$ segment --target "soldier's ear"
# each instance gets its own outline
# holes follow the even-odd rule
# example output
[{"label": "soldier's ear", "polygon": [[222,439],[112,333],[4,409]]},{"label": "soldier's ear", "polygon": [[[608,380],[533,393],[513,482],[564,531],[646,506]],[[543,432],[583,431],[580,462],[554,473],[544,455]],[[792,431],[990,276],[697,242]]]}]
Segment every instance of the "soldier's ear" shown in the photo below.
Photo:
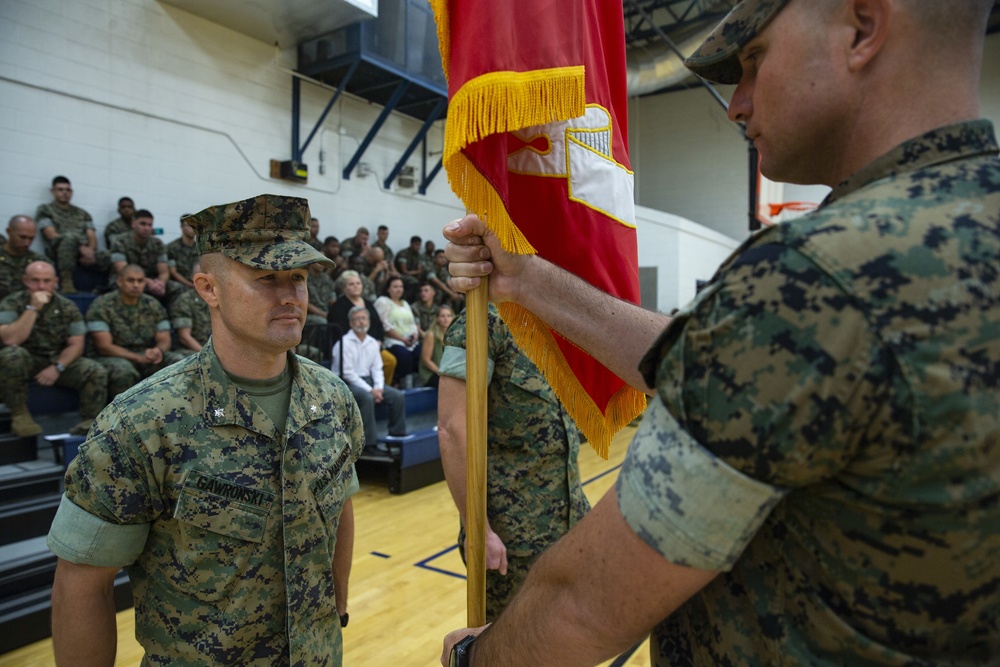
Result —
[{"label": "soldier's ear", "polygon": [[217,291],[217,277],[213,274],[201,272],[196,274],[191,278],[196,290],[204,301],[211,307],[217,307],[219,302]]}]

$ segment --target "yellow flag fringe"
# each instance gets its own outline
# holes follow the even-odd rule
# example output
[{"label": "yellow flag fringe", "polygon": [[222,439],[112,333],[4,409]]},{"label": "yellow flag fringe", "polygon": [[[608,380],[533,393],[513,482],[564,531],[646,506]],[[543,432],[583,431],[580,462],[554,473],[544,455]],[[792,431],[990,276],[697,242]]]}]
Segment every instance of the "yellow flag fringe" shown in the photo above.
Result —
[{"label": "yellow flag fringe", "polygon": [[550,329],[535,315],[521,306],[513,303],[503,303],[498,305],[501,316],[513,335],[520,349],[534,361],[563,403],[596,453],[604,459],[608,458],[610,444],[615,434],[630,423],[634,417],[646,408],[646,396],[626,384],[612,398],[604,413],[582,386],[570,369]]},{"label": "yellow flag fringe", "polygon": [[[502,200],[491,184],[462,153],[462,149],[491,135],[583,116],[586,105],[584,66],[568,66],[527,72],[505,71],[491,72],[466,82],[450,99],[446,128],[443,161],[452,189],[470,211],[482,219],[507,251],[516,254],[536,254],[535,250],[512,220]],[[595,451],[606,460],[612,437],[645,408],[645,395],[626,385],[612,399],[604,412],[596,404],[571,371],[551,331],[539,318],[516,304],[499,304],[500,313],[522,351],[534,361]],[[437,22],[439,44],[445,75],[449,75],[450,51],[450,26],[447,0],[430,0]]]}]

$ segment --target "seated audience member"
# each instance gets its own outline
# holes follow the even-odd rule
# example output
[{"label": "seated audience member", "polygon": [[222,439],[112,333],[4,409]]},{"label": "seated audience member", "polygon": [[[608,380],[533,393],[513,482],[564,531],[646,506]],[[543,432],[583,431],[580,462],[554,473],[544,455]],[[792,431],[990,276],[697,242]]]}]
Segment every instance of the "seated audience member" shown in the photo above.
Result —
[{"label": "seated audience member", "polygon": [[24,289],[23,276],[28,265],[37,261],[46,261],[44,257],[34,252],[30,248],[36,236],[36,225],[33,219],[26,215],[15,215],[10,219],[7,229],[7,237],[0,247],[0,300],[13,292]]},{"label": "seated audience member", "polygon": [[342,257],[340,251],[340,242],[335,236],[329,236],[324,239],[322,251],[324,255],[335,265],[327,269],[331,277],[336,281],[347,268],[347,262],[346,258]]},{"label": "seated audience member", "polygon": [[384,374],[379,342],[367,335],[370,322],[368,310],[362,306],[354,306],[349,313],[350,330],[335,344],[332,352],[333,368],[349,387],[359,407],[364,425],[366,446],[377,446],[375,406],[384,402],[389,408],[389,435],[401,436],[406,434],[405,411],[405,397],[402,391],[384,385]]},{"label": "seated audience member", "polygon": [[170,278],[188,289],[195,289],[192,280],[194,273],[194,266],[199,263],[199,258],[194,229],[184,221],[186,214],[180,220],[181,236],[166,245],[166,253],[168,262]]},{"label": "seated audience member", "polygon": [[110,251],[113,240],[118,235],[131,232],[131,223],[136,210],[133,199],[129,197],[121,197],[118,201],[118,207],[119,217],[107,224],[103,232],[103,236],[105,244],[105,248]]},{"label": "seated audience member", "polygon": [[421,346],[421,361],[419,371],[419,375],[422,386],[437,387],[439,383],[439,367],[444,349],[444,340],[445,334],[454,319],[454,312],[450,306],[446,304],[439,307],[433,323],[424,334]]},{"label": "seated audience member", "polygon": [[366,251],[369,245],[369,232],[366,227],[360,226],[353,237],[344,240],[341,244],[341,255],[348,259],[355,255],[361,255]]},{"label": "seated audience member", "polygon": [[[169,311],[170,321],[175,337],[173,349],[177,353],[187,356],[199,351],[206,343],[211,335],[211,319],[208,305],[201,297],[196,290],[184,290],[170,305]],[[200,263],[196,263],[192,269],[191,275],[201,272]]]},{"label": "seated audience member", "polygon": [[53,201],[39,206],[36,211],[35,220],[43,236],[48,257],[56,262],[62,293],[73,293],[77,291],[72,274],[78,265],[91,267],[100,272],[107,272],[107,256],[97,252],[97,238],[92,218],[88,212],[70,203],[73,193],[69,179],[63,176],[53,178],[51,190]]},{"label": "seated audience member", "polygon": [[451,276],[448,267],[448,261],[446,256],[444,250],[436,250],[434,256],[434,269],[432,273],[428,275],[428,280],[438,291],[437,299],[439,303],[449,302],[457,314],[464,310],[465,300],[465,295],[451,288],[449,281]]},{"label": "seated audience member", "polygon": [[380,291],[385,284],[389,277],[398,274],[388,261],[385,260],[383,251],[379,248],[370,247],[364,254],[365,260],[365,273],[372,282],[375,287],[376,291]]},{"label": "seated audience member", "polygon": [[435,262],[434,258],[436,250],[435,243],[431,240],[426,240],[424,243],[424,251],[421,260],[425,269],[425,280],[434,270]]},{"label": "seated audience member", "polygon": [[384,344],[397,359],[397,369],[400,380],[406,382],[413,381],[408,376],[418,371],[420,354],[420,342],[417,324],[411,307],[403,298],[403,281],[399,275],[389,279],[383,293],[374,303],[375,308],[379,315],[385,334]]},{"label": "seated audience member", "polygon": [[164,245],[161,240],[153,236],[153,214],[144,208],[136,212],[132,221],[132,233],[118,235],[113,241],[111,252],[111,262],[116,275],[127,265],[141,266],[146,277],[146,292],[157,298],[163,303],[168,303],[184,289],[179,283],[170,280],[169,263]]},{"label": "seated audience member", "polygon": [[376,287],[372,280],[368,276],[365,271],[365,267],[366,263],[362,255],[354,255],[348,260],[349,268],[358,274],[363,286],[362,296],[367,300],[374,301],[378,296],[380,291]]},{"label": "seated audience member", "polygon": [[171,332],[167,314],[163,306],[153,297],[145,294],[146,278],[143,268],[136,265],[126,265],[118,273],[116,282],[119,289],[96,298],[87,311],[87,328],[99,356],[97,360],[108,370],[109,395],[111,399],[146,377],[174,362],[182,359],[183,355],[171,351]]},{"label": "seated audience member", "polygon": [[383,224],[378,226],[377,231],[377,241],[371,246],[382,250],[384,259],[389,263],[390,267],[394,268],[394,254],[390,247],[387,245],[387,241],[389,234],[389,230],[387,226]]},{"label": "seated audience member", "polygon": [[428,282],[424,282],[419,286],[418,293],[418,300],[412,304],[412,309],[418,325],[419,332],[421,336],[429,329],[434,322],[437,314],[438,308],[436,301],[436,289]]},{"label": "seated audience member", "polygon": [[318,218],[312,217],[309,224],[310,236],[307,243],[317,250],[322,251],[323,247],[323,241],[321,241],[319,237],[320,223]]},{"label": "seated audience member", "polygon": [[309,265],[308,271],[307,290],[308,288],[307,324],[327,324],[329,317],[329,311],[337,296],[335,282],[329,275],[323,265],[317,262]]},{"label": "seated audience member", "polygon": [[[365,307],[369,313],[369,327],[368,336],[383,344],[385,336],[380,317],[372,302],[363,298],[363,288],[361,277],[356,271],[349,270],[344,272],[338,282],[342,293],[330,309],[328,321],[340,327],[341,335],[351,329],[348,314],[353,307]],[[397,362],[396,357],[383,347],[381,353],[385,375],[385,385],[392,385]]]},{"label": "seated audience member", "polygon": [[23,276],[24,289],[9,295],[0,302],[0,339],[6,347],[0,350],[0,364],[4,377],[5,401],[11,413],[13,433],[19,436],[39,435],[42,430],[29,413],[27,403],[29,382],[33,380],[43,386],[55,385],[76,389],[79,394],[79,409],[82,420],[69,431],[76,436],[86,434],[94,419],[107,404],[107,372],[99,363],[83,357],[86,328],[82,315],[74,303],[56,292],[58,281],[54,267],[46,261],[35,261],[28,265]]},{"label": "seated audience member", "polygon": [[426,277],[426,269],[421,251],[421,238],[413,235],[410,240],[410,245],[395,256],[396,269],[402,277],[404,286],[404,296],[412,299],[417,287]]}]

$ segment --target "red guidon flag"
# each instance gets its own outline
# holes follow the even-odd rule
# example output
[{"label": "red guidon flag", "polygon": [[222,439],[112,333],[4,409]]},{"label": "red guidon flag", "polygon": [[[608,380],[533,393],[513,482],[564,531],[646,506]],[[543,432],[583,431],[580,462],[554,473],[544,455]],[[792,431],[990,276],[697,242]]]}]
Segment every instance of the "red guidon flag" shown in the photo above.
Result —
[{"label": "red guidon flag", "polygon": [[[617,297],[638,303],[639,291],[632,173],[628,156],[626,72],[622,7],[619,0],[431,0],[437,23],[441,55],[449,86],[449,105],[443,162],[453,189],[469,210],[482,218],[510,253],[536,253]],[[612,436],[644,410],[646,397],[518,305],[500,304],[500,313],[523,351],[538,365],[596,452],[606,457]]]}]

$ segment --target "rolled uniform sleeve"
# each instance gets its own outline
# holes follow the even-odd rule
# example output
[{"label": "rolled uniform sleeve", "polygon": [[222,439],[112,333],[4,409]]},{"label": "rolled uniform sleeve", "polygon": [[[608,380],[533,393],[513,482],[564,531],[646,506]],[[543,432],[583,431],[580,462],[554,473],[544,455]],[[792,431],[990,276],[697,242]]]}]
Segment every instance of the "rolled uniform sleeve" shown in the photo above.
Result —
[{"label": "rolled uniform sleeve", "polygon": [[729,570],[782,497],[794,489],[834,477],[849,463],[862,437],[872,394],[864,376],[877,347],[866,321],[832,277],[792,247],[763,243],[740,252],[671,324],[643,360],[641,371],[658,392],[628,453],[616,490],[622,514],[636,533],[671,562],[701,569]]},{"label": "rolled uniform sleeve", "polygon": [[47,538],[48,547],[58,556],[72,562],[100,566],[125,566],[133,563],[142,551],[152,522],[162,510],[162,503],[147,466],[141,464],[128,444],[128,430],[114,415],[114,408],[108,408],[100,415],[93,431],[95,435],[81,446],[79,453],[67,470],[65,492]]}]

